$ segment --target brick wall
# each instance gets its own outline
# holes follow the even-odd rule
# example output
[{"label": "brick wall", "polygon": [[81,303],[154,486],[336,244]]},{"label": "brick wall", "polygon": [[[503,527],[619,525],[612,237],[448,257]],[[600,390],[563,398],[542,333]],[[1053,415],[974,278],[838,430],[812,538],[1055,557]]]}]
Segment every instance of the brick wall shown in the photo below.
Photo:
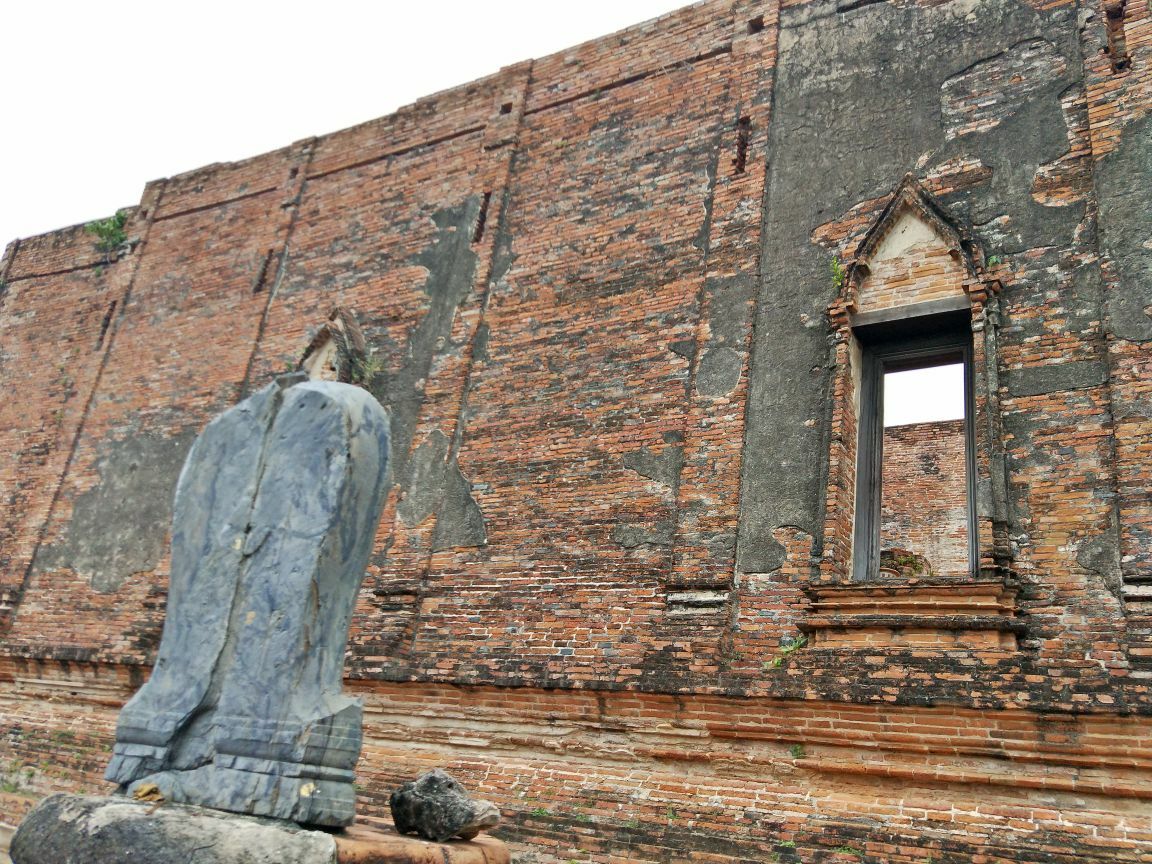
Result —
[{"label": "brick wall", "polygon": [[[336,305],[355,312],[380,371],[367,384],[393,414],[394,483],[352,625],[347,686],[366,698],[363,809],[381,814],[391,785],[437,763],[500,804],[522,861],[1050,861],[1152,861],[1152,622],[1149,593],[1147,246],[1151,12],[1133,0],[1116,9],[1056,2],[841,3],[714,0],[419,101],[396,114],[247,160],[151,183],[128,219],[131,252],[104,257],[80,227],[10,244],[0,266],[0,764],[7,797],[99,789],[118,707],[147,674],[164,618],[170,494],[187,446],[213,414],[295,364]],[[947,585],[852,582],[859,369],[852,324],[868,286],[829,274],[833,255],[849,270],[862,255],[889,289],[870,309],[890,316],[920,300],[962,301],[971,314],[980,578]],[[936,238],[919,259],[871,254],[904,179],[930,197]]]},{"label": "brick wall", "polygon": [[909,550],[926,558],[933,576],[962,577],[969,573],[967,509],[966,448],[963,420],[915,423],[885,428],[883,450],[881,548]]}]

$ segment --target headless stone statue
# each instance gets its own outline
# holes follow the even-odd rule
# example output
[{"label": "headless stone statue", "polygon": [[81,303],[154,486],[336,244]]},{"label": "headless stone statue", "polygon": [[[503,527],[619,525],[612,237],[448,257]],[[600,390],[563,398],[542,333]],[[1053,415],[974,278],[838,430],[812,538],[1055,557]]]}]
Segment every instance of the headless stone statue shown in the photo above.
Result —
[{"label": "headless stone statue", "polygon": [[179,478],[174,507],[171,574],[167,616],[153,674],[120,713],[113,756],[105,776],[130,794],[144,784],[155,784],[167,800],[323,826],[350,825],[354,815],[353,770],[362,745],[361,705],[341,692],[343,661],[349,623],[385,497],[389,445],[387,412],[365,390],[338,382],[301,382],[301,376],[287,376],[214,419],[195,442]]}]

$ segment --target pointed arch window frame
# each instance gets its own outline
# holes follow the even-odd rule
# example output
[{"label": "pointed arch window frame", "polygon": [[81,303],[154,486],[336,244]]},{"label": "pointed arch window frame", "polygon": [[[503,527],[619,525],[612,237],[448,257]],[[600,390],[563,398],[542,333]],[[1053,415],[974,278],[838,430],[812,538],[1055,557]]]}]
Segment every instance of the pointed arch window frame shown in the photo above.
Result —
[{"label": "pointed arch window frame", "polygon": [[[897,184],[888,202],[851,253],[842,284],[827,314],[836,339],[846,342],[863,337],[860,341],[886,345],[879,351],[864,351],[859,398],[861,418],[870,427],[857,429],[850,559],[843,568],[832,566],[830,573],[842,572],[851,583],[878,578],[879,530],[878,483],[872,478],[880,472],[881,451],[871,443],[883,434],[881,397],[875,382],[883,361],[927,346],[935,333],[942,344],[965,345],[965,416],[969,543],[969,571],[974,579],[1011,579],[1011,547],[1007,539],[1006,466],[998,401],[997,338],[1000,279],[988,264],[982,249],[910,172]],[[964,268],[963,295],[868,312],[856,308],[861,284],[870,273],[869,262],[893,225],[909,211],[928,224]],[[865,446],[872,455],[864,473],[873,472],[873,477],[861,477],[860,454]],[[868,533],[864,551],[857,548],[866,529]],[[866,524],[860,527],[862,499]],[[869,386],[869,362],[875,364]],[[828,514],[825,535],[833,520]],[[851,379],[850,369],[839,371]]]}]

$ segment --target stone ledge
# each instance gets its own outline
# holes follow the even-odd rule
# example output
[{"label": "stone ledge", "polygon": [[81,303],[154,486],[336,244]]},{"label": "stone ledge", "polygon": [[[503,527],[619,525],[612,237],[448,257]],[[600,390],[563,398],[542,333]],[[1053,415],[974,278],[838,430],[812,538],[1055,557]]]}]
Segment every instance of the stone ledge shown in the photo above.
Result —
[{"label": "stone ledge", "polygon": [[1025,632],[1025,625],[1016,615],[1016,590],[1000,581],[907,580],[812,586],[805,590],[810,600],[808,617],[798,628],[809,636],[813,647],[912,647],[952,649],[1016,650],[1017,636]]},{"label": "stone ledge", "polygon": [[19,826],[10,846],[13,864],[92,864],[116,861],[138,861],[154,864],[254,864],[508,864],[510,857],[505,844],[493,838],[436,843],[399,835],[383,824],[360,824],[341,832],[313,831],[285,822],[231,814],[204,808],[165,803],[159,805],[122,798],[55,795],[41,801]]}]

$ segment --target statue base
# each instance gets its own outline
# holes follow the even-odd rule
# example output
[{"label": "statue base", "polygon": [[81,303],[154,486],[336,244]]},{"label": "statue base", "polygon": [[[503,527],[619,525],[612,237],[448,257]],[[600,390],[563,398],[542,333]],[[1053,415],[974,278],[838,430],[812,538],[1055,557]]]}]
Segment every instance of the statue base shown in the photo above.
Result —
[{"label": "statue base", "polygon": [[41,801],[22,822],[12,839],[10,852],[13,864],[91,864],[95,862],[138,861],[153,864],[334,864],[509,864],[508,848],[499,840],[483,836],[471,841],[432,842],[397,834],[382,823],[361,823],[339,832],[314,831],[284,822],[177,804],[141,802],[119,797],[55,795]]}]

